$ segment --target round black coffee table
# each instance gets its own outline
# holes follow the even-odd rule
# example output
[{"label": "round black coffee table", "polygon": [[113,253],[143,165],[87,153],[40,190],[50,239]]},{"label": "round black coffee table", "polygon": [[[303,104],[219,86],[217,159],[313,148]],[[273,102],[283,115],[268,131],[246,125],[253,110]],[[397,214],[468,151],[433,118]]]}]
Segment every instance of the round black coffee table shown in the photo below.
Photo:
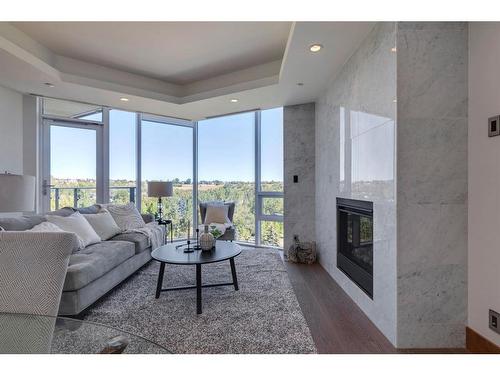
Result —
[{"label": "round black coffee table", "polygon": [[[188,253],[184,252],[185,247],[181,247],[177,244],[168,244],[160,247],[152,251],[152,258],[161,263],[158,278],[156,293],[156,298],[159,298],[161,292],[166,291],[193,289],[197,289],[197,314],[202,314],[202,303],[201,288],[233,285],[236,291],[238,290],[238,285],[234,258],[241,253],[241,247],[235,243],[224,241],[217,241],[215,249],[208,251],[195,250],[194,252]],[[165,265],[166,263],[177,265],[196,265],[196,285],[192,286],[184,286],[168,288],[162,288]],[[224,261],[229,260],[231,268],[232,282],[228,283],[210,284],[202,284],[201,275],[201,265],[206,264]]]}]

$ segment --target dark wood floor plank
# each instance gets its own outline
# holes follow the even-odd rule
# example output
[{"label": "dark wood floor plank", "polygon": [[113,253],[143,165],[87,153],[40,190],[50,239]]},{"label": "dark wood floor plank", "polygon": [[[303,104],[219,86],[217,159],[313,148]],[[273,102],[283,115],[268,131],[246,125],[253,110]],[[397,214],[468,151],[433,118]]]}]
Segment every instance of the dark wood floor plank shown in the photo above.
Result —
[{"label": "dark wood floor plank", "polygon": [[354,302],[319,264],[307,265],[284,262],[302,311],[306,320],[319,353],[325,354],[330,353],[334,354],[349,353],[385,353],[389,354],[404,353],[421,353],[425,354],[436,353],[467,353],[466,349],[419,349],[397,350]]}]

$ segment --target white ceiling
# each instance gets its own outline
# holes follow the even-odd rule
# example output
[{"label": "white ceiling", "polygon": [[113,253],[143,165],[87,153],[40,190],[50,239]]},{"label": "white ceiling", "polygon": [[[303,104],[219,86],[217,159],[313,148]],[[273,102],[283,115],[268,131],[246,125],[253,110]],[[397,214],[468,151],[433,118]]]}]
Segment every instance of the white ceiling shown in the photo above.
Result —
[{"label": "white ceiling", "polygon": [[[22,92],[101,104],[114,107],[196,120],[206,117],[247,110],[310,102],[317,98],[370,31],[375,23],[359,22],[236,23],[212,22],[98,23],[47,22],[10,24],[0,21],[0,85]],[[308,48],[311,43],[320,43],[325,47],[318,53],[312,54]],[[44,82],[52,82],[56,87],[48,88]],[[119,101],[124,96],[130,99],[127,103]],[[230,98],[238,98],[238,103],[231,103]]]},{"label": "white ceiling", "polygon": [[147,76],[178,84],[186,84],[281,59],[284,53],[291,26],[291,22],[19,22],[12,25],[47,47],[56,54],[104,66]]}]

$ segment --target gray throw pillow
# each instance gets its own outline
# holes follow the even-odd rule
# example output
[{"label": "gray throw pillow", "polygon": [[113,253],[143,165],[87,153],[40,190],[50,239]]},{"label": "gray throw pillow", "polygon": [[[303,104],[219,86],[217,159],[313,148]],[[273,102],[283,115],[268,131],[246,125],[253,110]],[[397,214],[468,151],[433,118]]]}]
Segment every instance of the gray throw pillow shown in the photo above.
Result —
[{"label": "gray throw pillow", "polygon": [[120,229],[123,231],[145,227],[145,223],[142,217],[136,207],[134,203],[129,203],[125,205],[104,204],[100,206],[107,209]]},{"label": "gray throw pillow", "polygon": [[24,231],[33,228],[34,226],[46,221],[45,217],[38,215],[28,216],[12,217],[0,218],[0,227],[7,231]]},{"label": "gray throw pillow", "polygon": [[120,228],[116,223],[111,214],[106,209],[102,209],[99,213],[93,214],[83,214],[84,218],[85,218],[103,241],[107,240],[123,231]]}]

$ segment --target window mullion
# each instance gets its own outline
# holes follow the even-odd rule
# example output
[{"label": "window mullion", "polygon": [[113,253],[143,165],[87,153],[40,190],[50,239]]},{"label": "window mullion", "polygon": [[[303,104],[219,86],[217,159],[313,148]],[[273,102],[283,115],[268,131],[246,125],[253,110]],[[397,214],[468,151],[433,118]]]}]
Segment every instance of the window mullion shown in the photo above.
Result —
[{"label": "window mullion", "polygon": [[110,160],[110,149],[109,145],[110,139],[109,112],[109,108],[103,108],[102,117],[103,122],[102,135],[102,161],[101,159],[102,181],[98,185],[102,192],[101,196],[103,203],[108,203],[110,195],[109,194],[109,174],[110,168],[109,164]]},{"label": "window mullion", "polygon": [[136,206],[140,213],[141,212],[142,198],[142,161],[141,163],[142,157],[142,152],[141,154],[142,146],[142,141],[141,137],[142,131],[142,113],[136,113]]},{"label": "window mullion", "polygon": [[193,126],[193,180],[192,178],[193,188],[192,194],[193,200],[193,227],[195,232],[199,225],[198,222],[198,123],[194,121]]},{"label": "window mullion", "polygon": [[261,184],[261,111],[259,110],[255,112],[255,242],[258,247],[261,243],[261,221],[260,223],[262,205],[260,196]]}]

